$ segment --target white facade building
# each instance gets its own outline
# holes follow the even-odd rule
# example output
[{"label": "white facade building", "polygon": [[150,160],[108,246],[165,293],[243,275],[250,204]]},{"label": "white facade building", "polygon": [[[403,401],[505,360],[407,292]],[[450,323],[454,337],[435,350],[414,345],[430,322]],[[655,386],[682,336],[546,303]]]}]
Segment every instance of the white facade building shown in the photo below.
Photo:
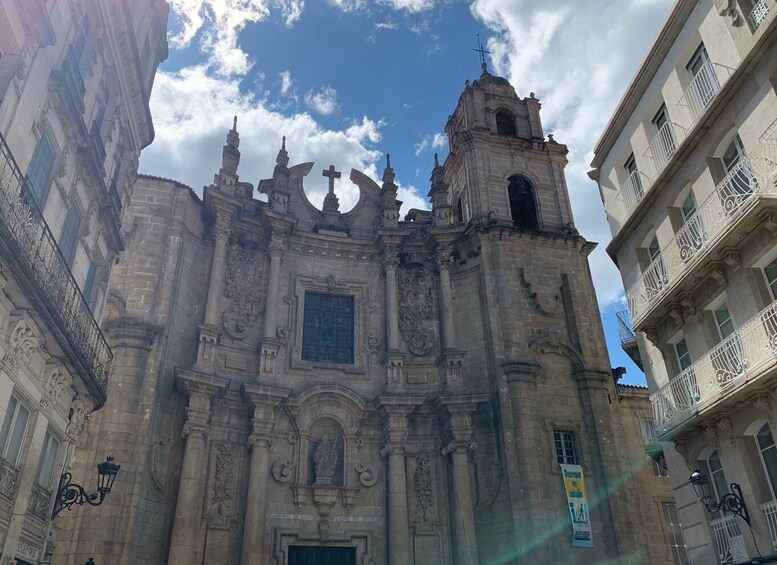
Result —
[{"label": "white facade building", "polygon": [[[777,536],[777,348],[777,188],[775,183],[777,136],[777,6],[773,0],[680,0],[676,4],[596,146],[591,177],[597,181],[613,237],[608,249],[623,278],[632,325],[624,318],[622,338],[628,352],[644,367],[651,393],[654,429],[646,426],[647,449],[655,456],[665,455],[691,563],[731,562],[776,552]],[[753,537],[745,521],[731,513],[708,513],[699,502],[688,478],[695,467],[709,475],[715,501],[728,492],[730,483],[740,483],[752,524]]]},{"label": "white facade building", "polygon": [[[110,268],[123,246],[120,224],[121,210],[128,203],[141,149],[154,139],[148,101],[157,65],[166,57],[167,4],[162,0],[5,0],[0,3],[0,423],[0,564],[49,562],[54,540],[50,518],[60,473],[66,470],[91,412],[104,405],[111,352],[99,328]],[[96,486],[96,474],[73,478],[88,488]]]}]

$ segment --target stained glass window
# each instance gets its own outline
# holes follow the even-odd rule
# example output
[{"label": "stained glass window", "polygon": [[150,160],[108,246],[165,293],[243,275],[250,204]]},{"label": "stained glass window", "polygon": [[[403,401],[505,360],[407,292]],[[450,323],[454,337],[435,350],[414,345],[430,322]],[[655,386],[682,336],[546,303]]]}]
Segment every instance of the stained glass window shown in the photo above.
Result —
[{"label": "stained glass window", "polygon": [[347,296],[305,291],[303,338],[302,343],[302,359],[307,361],[328,363],[347,364],[353,364],[354,358],[354,301],[353,296]]}]

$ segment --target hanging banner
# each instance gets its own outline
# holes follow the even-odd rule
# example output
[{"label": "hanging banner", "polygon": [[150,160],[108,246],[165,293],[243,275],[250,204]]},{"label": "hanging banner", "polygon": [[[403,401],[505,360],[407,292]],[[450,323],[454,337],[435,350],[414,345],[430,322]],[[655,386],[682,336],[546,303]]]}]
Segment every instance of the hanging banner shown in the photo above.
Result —
[{"label": "hanging banner", "polygon": [[563,478],[573,530],[572,547],[594,547],[593,543],[589,510],[584,483],[583,470],[580,465],[560,464]]}]

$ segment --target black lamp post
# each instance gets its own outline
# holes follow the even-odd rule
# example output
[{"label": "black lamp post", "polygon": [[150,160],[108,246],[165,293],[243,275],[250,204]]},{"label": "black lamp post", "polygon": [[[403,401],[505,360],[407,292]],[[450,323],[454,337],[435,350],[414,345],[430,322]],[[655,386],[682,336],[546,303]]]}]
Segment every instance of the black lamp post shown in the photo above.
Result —
[{"label": "black lamp post", "polygon": [[723,495],[719,501],[715,502],[712,497],[710,481],[708,476],[696,468],[688,479],[693,486],[699,500],[704,506],[708,512],[713,513],[720,511],[730,511],[743,519],[749,527],[757,554],[761,556],[752,528],[750,517],[743,497],[740,485],[732,482],[730,485],[730,492]]},{"label": "black lamp post", "polygon": [[109,455],[105,462],[98,464],[98,486],[96,492],[88,494],[81,485],[71,482],[72,477],[71,473],[63,473],[61,476],[52,513],[52,520],[64,509],[71,509],[73,505],[82,505],[86,502],[92,506],[97,506],[101,504],[111,489],[117,474],[120,469],[120,465],[114,463],[114,457]]}]

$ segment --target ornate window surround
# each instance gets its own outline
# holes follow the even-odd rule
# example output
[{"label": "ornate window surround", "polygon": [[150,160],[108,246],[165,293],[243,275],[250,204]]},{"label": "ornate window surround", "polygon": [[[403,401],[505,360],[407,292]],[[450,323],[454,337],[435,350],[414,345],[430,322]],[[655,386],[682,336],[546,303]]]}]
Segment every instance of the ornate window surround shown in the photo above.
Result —
[{"label": "ornate window surround", "polygon": [[[296,275],[292,275],[293,295],[290,316],[291,325],[290,332],[291,350],[290,367],[294,369],[303,369],[308,370],[316,368],[341,370],[347,373],[364,374],[367,370],[368,349],[367,338],[367,306],[369,298],[368,282],[341,282],[333,277],[316,278]],[[302,359],[302,338],[304,322],[304,303],[306,291],[348,296],[352,296],[354,301],[354,333],[353,364],[343,364],[306,361]]]}]

